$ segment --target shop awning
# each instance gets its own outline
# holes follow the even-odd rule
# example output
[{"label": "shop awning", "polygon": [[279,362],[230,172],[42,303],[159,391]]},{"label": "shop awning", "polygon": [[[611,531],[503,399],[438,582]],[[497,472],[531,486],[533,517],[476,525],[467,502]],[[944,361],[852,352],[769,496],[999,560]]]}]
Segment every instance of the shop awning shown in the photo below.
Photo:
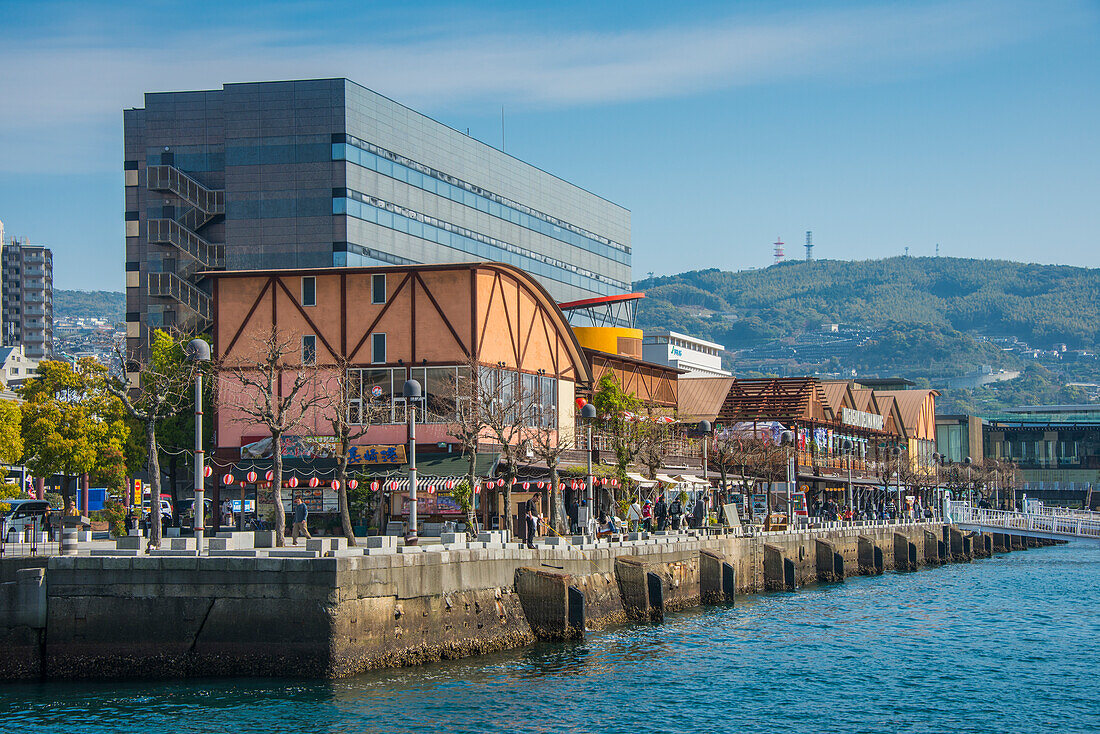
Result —
[{"label": "shop awning", "polygon": [[701,477],[692,475],[677,475],[677,479],[682,483],[697,484],[709,484],[709,482]]},{"label": "shop awning", "polygon": [[[422,477],[465,477],[469,467],[468,461],[461,453],[436,453],[417,456],[417,468]],[[295,476],[300,481],[314,476],[323,480],[336,478],[336,460],[332,458],[302,459],[298,458],[283,458],[283,470],[286,477]],[[349,476],[360,476],[367,480],[407,477],[408,464],[349,464],[347,468]],[[255,471],[262,476],[272,467],[272,458],[254,459],[250,458],[236,461],[229,470],[240,480],[250,471]],[[499,459],[499,453],[478,453],[475,469],[478,477],[488,477],[494,472]],[[220,468],[216,470],[224,472],[225,468]]]},{"label": "shop awning", "polygon": [[656,476],[656,480],[668,484],[680,484],[681,482],[675,478],[665,474],[657,473]]},{"label": "shop awning", "polygon": [[654,485],[657,481],[645,477],[639,473],[627,472],[626,477],[643,487],[648,487]]}]

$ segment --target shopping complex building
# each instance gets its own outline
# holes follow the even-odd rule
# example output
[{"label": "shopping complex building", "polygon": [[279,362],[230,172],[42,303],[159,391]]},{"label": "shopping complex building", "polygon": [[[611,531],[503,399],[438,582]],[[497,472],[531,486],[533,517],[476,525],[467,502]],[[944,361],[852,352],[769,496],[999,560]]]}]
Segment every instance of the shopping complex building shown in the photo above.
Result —
[{"label": "shopping complex building", "polygon": [[630,215],[628,210],[343,78],[224,85],[221,89],[146,94],[143,108],[125,110],[125,183],[127,330],[131,348],[141,348],[151,328],[165,327],[189,333],[207,326],[215,313],[204,272],[345,266],[406,265],[484,261],[502,262],[529,272],[557,302],[626,293],[631,283]]}]

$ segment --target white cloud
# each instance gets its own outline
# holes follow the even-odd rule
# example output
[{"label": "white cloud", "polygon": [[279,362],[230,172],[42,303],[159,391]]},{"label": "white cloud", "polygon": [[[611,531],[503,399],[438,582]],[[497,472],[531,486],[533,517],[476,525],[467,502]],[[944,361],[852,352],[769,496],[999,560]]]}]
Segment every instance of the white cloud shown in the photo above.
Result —
[{"label": "white cloud", "polygon": [[[418,109],[437,111],[449,106],[490,100],[515,106],[559,107],[672,97],[710,90],[802,78],[860,80],[951,63],[1081,19],[1090,9],[1069,0],[1042,3],[964,0],[919,6],[902,5],[718,20],[704,26],[677,26],[613,32],[505,32],[371,43],[365,29],[335,27],[332,38],[298,37],[291,31],[242,33],[240,29],[136,33],[113,39],[87,33],[41,39],[0,38],[0,97],[7,112],[0,120],[0,168],[10,171],[49,168],[117,168],[121,147],[121,109],[140,105],[145,91],[214,88],[231,81],[346,76]],[[104,151],[103,141],[112,137],[118,142]],[[133,37],[157,40],[133,46]]]}]

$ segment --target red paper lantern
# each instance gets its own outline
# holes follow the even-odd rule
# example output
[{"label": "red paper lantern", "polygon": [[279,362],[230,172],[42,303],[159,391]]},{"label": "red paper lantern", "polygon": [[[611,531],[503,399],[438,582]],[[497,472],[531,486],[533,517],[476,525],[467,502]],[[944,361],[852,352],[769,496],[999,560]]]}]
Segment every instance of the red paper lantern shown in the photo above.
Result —
[{"label": "red paper lantern", "polygon": [[223,476],[223,483],[227,485],[232,485],[234,482],[234,476],[230,473],[228,473]]},{"label": "red paper lantern", "polygon": [[287,481],[287,485],[291,488],[296,488],[299,484],[297,477],[291,476]]},{"label": "red paper lantern", "polygon": [[310,488],[315,488],[319,486],[320,482],[319,478],[314,476],[310,478],[308,484]]},{"label": "red paper lantern", "polygon": [[340,485],[338,480],[335,479],[331,481],[330,485],[331,487],[334,491],[338,491]]},{"label": "red paper lantern", "polygon": [[370,486],[371,490],[374,491],[379,491],[380,487],[380,483],[377,481],[373,481]]},{"label": "red paper lantern", "polygon": [[447,480],[445,485],[448,490],[450,490],[454,489],[455,485],[455,484],[454,480]]},{"label": "red paper lantern", "polygon": [[480,494],[480,484],[474,486],[474,494]]},{"label": "red paper lantern", "polygon": [[268,470],[265,475],[265,478],[267,482],[272,482],[274,478],[274,474],[273,470]]},{"label": "red paper lantern", "polygon": [[247,481],[250,483],[255,483],[258,477],[257,473],[254,471],[250,471],[246,476]]},{"label": "red paper lantern", "polygon": [[575,401],[576,406],[578,410],[582,409],[587,403],[586,399],[582,397],[578,397]]},{"label": "red paper lantern", "polygon": [[213,472],[213,468],[208,465],[204,467],[204,476],[208,478],[212,476]]},{"label": "red paper lantern", "polygon": [[530,483],[528,482],[523,482],[522,487],[524,491],[528,491],[530,487]]},{"label": "red paper lantern", "polygon": [[564,492],[564,491],[566,487],[564,482],[563,482],[559,484],[559,491]]},{"label": "red paper lantern", "polygon": [[398,486],[398,482],[395,480],[390,482],[390,486],[389,487],[391,491],[395,491],[396,490]]},{"label": "red paper lantern", "polygon": [[358,484],[358,481],[354,479],[350,479],[347,484],[348,488],[353,490],[357,488]]},{"label": "red paper lantern", "polygon": [[538,489],[543,489],[544,487],[544,482],[542,481],[538,481],[536,486],[537,486]]}]

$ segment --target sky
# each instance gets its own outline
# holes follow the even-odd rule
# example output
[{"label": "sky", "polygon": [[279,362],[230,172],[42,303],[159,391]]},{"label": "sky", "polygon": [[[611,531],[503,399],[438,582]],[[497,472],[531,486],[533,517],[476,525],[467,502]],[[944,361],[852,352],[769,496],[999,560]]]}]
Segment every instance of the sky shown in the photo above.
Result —
[{"label": "sky", "polygon": [[786,241],[788,257],[802,258],[805,232],[812,229],[818,259],[866,259],[903,254],[961,256],[1100,267],[1100,3],[1095,0],[960,0],[924,2],[574,2],[379,2],[324,0],[73,2],[0,0],[0,218],[8,233],[54,248],[55,288],[123,290],[122,109],[142,106],[144,92],[220,87],[225,82],[345,76],[631,210],[634,278],[705,268],[736,270],[769,265],[776,236]]}]

